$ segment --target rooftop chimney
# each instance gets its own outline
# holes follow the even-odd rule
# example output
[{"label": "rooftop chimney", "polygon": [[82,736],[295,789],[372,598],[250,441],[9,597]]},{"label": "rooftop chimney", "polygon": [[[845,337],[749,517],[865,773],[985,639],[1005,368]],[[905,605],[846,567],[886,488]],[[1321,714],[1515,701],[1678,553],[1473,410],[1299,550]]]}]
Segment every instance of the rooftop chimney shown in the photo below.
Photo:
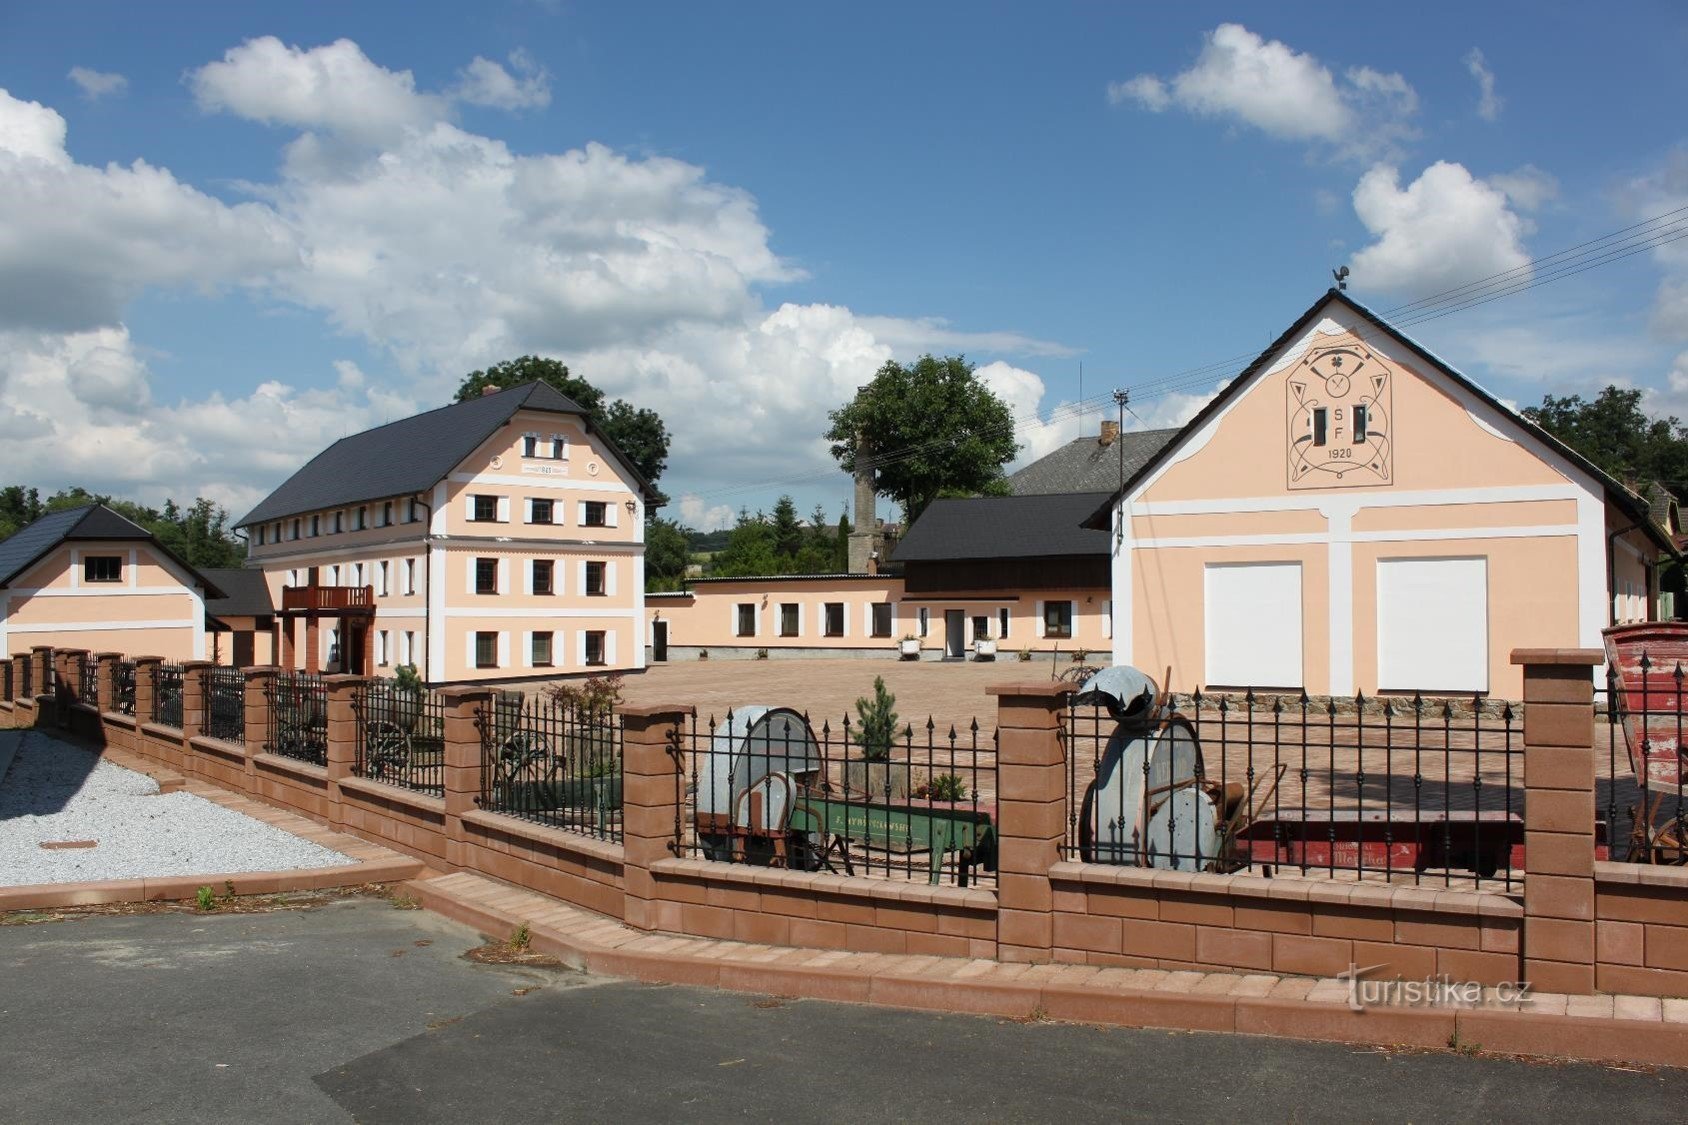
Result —
[{"label": "rooftop chimney", "polygon": [[482,397],[498,393],[502,388],[490,384],[483,387],[481,393]]},{"label": "rooftop chimney", "polygon": [[1102,420],[1098,444],[1104,447],[1109,447],[1118,439],[1120,431],[1120,427],[1117,421]]}]

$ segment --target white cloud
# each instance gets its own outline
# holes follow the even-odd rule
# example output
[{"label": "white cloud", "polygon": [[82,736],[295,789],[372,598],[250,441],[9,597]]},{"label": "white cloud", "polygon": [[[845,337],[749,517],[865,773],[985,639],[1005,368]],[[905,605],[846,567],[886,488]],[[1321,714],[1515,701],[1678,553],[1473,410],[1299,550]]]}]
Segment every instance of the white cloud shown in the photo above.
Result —
[{"label": "white cloud", "polygon": [[[418,92],[410,74],[382,69],[348,41],[306,50],[255,39],[188,77],[203,106],[299,131],[283,141],[281,169],[272,181],[241,185],[253,199],[231,207],[148,165],[103,168],[75,163],[65,149],[65,120],[49,108],[0,96],[0,347],[0,434],[37,434],[16,458],[50,488],[70,481],[151,500],[204,492],[242,511],[334,438],[446,401],[464,371],[529,352],[557,356],[610,393],[660,410],[675,435],[665,486],[702,504],[700,521],[719,519],[725,491],[775,496],[795,477],[841,494],[847,487],[820,438],[827,415],[902,347],[965,348],[985,353],[1066,355],[1062,345],[1008,332],[970,332],[935,319],[861,318],[838,305],[764,305],[759,287],[803,276],[776,253],[750,193],[709,179],[700,166],[663,156],[635,157],[593,143],[572,151],[523,155],[445,120],[445,99]],[[260,375],[198,401],[160,391],[122,325],[128,302],[147,288],[194,289],[233,284],[259,305],[308,309],[368,345],[378,362]],[[55,458],[55,445],[76,446],[76,457]]]},{"label": "white cloud", "polygon": [[711,506],[697,496],[686,495],[679,498],[677,515],[680,523],[692,529],[707,532],[731,528],[736,520],[736,513],[732,506],[724,504]]},{"label": "white cloud", "polygon": [[0,93],[0,193],[8,201],[0,213],[0,327],[77,331],[118,324],[124,305],[146,285],[213,285],[246,280],[297,261],[294,240],[271,209],[246,202],[232,207],[177,181],[169,172],[138,160],[128,168],[114,164],[100,168],[73,162],[65,148],[66,122],[54,110]]},{"label": "white cloud", "polygon": [[1618,193],[1620,204],[1636,222],[1658,221],[1634,234],[1667,239],[1650,249],[1650,256],[1663,272],[1651,309],[1651,329],[1656,336],[1674,342],[1688,341],[1688,239],[1680,237],[1688,218],[1681,210],[1688,207],[1688,145],[1679,145],[1670,151],[1658,167],[1626,184]]},{"label": "white cloud", "polygon": [[954,329],[945,319],[928,317],[904,318],[876,316],[859,316],[856,322],[873,333],[876,339],[890,347],[898,358],[907,359],[922,353],[944,354],[980,352],[1038,357],[1069,357],[1077,354],[1078,350],[1055,341],[1043,340],[1010,331],[976,332]]},{"label": "white cloud", "polygon": [[1477,113],[1483,120],[1492,122],[1497,120],[1504,103],[1503,99],[1496,93],[1496,82],[1494,74],[1488,67],[1484,54],[1479,48],[1473,47],[1464,57],[1465,67],[1479,86],[1479,97]]},{"label": "white cloud", "polygon": [[73,66],[66,76],[81,89],[84,98],[91,101],[110,95],[119,95],[127,91],[128,79],[123,74],[103,72],[80,66]]},{"label": "white cloud", "polygon": [[404,128],[419,128],[444,117],[448,107],[444,98],[417,92],[412,72],[387,70],[370,60],[356,43],[345,38],[325,46],[306,49],[288,46],[273,36],[264,36],[227,50],[222,59],[190,72],[187,79],[201,108],[208,112],[221,111],[261,123],[309,129],[324,129],[367,141],[391,137]]},{"label": "white cloud", "polygon": [[511,111],[546,106],[550,103],[549,73],[537,64],[525,50],[518,49],[509,56],[511,71],[494,61],[477,55],[461,73],[461,81],[453,92],[454,98],[469,104]]},{"label": "white cloud", "polygon": [[1225,23],[1207,35],[1195,64],[1168,79],[1146,74],[1108,85],[1108,98],[1115,105],[1133,101],[1156,113],[1175,105],[1199,116],[1241,121],[1275,138],[1333,145],[1343,155],[1382,151],[1411,134],[1407,121],[1417,109],[1417,94],[1402,76],[1363,66],[1350,67],[1340,79],[1313,55],[1296,51],[1279,40],[1268,40],[1238,24]]},{"label": "white cloud", "polygon": [[1462,165],[1437,161],[1404,189],[1397,169],[1389,165],[1376,165],[1361,178],[1353,193],[1354,210],[1375,240],[1352,259],[1354,282],[1358,287],[1421,295],[1527,266],[1530,259],[1521,241],[1528,230],[1525,222],[1510,210],[1505,192],[1472,176]]},{"label": "white cloud", "polygon": [[1560,186],[1557,178],[1532,164],[1526,164],[1510,172],[1495,174],[1487,177],[1487,182],[1502,191],[1515,206],[1524,211],[1537,211],[1558,197]]}]

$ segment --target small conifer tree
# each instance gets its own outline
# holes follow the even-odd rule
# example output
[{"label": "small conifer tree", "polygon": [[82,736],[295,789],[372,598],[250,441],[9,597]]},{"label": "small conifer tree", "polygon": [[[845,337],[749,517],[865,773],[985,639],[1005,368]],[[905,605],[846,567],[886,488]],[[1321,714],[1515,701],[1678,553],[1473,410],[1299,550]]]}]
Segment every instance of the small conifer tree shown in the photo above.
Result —
[{"label": "small conifer tree", "polygon": [[875,676],[873,698],[859,697],[855,705],[859,722],[858,739],[862,747],[864,761],[881,762],[889,760],[896,738],[899,717],[895,710],[895,696],[887,690],[882,677]]}]

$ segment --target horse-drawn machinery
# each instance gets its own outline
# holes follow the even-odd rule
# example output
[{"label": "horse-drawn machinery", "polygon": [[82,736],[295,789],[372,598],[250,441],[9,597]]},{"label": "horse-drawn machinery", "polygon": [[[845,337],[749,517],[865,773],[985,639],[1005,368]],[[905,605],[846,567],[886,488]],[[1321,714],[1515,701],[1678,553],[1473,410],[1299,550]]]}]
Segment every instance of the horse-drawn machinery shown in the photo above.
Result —
[{"label": "horse-drawn machinery", "polygon": [[888,784],[875,791],[871,763],[852,785],[852,770],[834,768],[804,715],[787,707],[748,706],[734,709],[706,743],[700,745],[695,798],[695,828],[700,851],[708,858],[805,870],[838,869],[853,875],[858,861],[873,866],[876,856],[890,866],[897,855],[911,871],[917,856],[923,856],[929,882],[938,883],[947,864],[953,864],[958,884],[966,887],[978,869],[995,870],[995,838],[989,804],[901,796]]}]

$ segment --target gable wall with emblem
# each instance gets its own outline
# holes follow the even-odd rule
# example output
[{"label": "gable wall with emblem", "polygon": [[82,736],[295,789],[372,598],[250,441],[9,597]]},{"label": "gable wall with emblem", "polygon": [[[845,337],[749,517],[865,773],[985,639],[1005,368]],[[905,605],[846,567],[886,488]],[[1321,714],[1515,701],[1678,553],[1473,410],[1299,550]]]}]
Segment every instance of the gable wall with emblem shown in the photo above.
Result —
[{"label": "gable wall with emblem", "polygon": [[1606,506],[1601,486],[1412,350],[1374,329],[1341,303],[1332,303],[1308,331],[1292,341],[1127,496],[1114,556],[1115,660],[1161,671],[1171,665],[1174,685],[1298,687],[1317,694],[1412,690],[1516,694],[1520,684],[1509,659],[1511,647],[1597,645],[1607,606],[1605,563]]}]

